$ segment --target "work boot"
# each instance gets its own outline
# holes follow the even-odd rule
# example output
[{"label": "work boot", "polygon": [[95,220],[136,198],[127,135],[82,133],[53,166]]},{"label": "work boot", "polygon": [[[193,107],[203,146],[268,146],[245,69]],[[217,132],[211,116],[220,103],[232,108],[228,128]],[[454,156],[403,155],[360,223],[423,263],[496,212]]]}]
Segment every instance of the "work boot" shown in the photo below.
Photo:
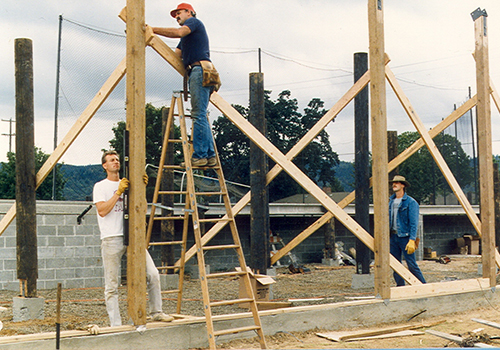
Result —
[{"label": "work boot", "polygon": [[160,322],[170,322],[174,320],[174,317],[173,317],[162,312],[160,312],[153,314],[151,317],[153,321]]},{"label": "work boot", "polygon": [[211,167],[216,166],[217,164],[217,162],[216,157],[211,157],[207,159],[207,163],[206,166]]},{"label": "work boot", "polygon": [[[191,161],[191,165],[194,167],[202,167],[207,165],[207,159],[205,158],[199,158],[201,159],[196,158],[192,158]],[[185,162],[180,163],[181,168],[182,167],[185,167]]]}]

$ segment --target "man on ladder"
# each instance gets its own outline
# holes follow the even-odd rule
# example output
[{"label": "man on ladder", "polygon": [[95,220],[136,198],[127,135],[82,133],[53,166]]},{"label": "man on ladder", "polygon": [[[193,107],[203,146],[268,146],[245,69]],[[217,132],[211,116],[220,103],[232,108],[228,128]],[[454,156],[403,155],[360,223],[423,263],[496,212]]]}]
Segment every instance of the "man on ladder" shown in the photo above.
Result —
[{"label": "man on ladder", "polygon": [[175,51],[178,56],[182,58],[186,71],[184,79],[184,85],[185,101],[187,96],[187,81],[189,84],[189,89],[191,96],[191,116],[193,120],[193,133],[192,137],[193,145],[192,166],[200,167],[207,166],[211,167],[216,165],[216,161],[213,138],[210,125],[207,116],[207,110],[210,96],[215,86],[205,86],[203,80],[205,67],[213,68],[210,59],[209,41],[207,33],[202,22],[196,18],[196,13],[191,5],[187,3],[181,3],[169,13],[175,18],[181,27],[179,28],[172,28],[152,27],[154,33],[160,35],[171,38],[179,38],[181,39]]}]

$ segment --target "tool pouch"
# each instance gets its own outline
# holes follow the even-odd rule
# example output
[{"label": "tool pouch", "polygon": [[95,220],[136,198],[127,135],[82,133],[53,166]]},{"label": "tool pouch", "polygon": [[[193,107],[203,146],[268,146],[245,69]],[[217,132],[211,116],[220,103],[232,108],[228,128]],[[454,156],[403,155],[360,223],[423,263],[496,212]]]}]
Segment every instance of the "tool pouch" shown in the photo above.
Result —
[{"label": "tool pouch", "polygon": [[203,80],[202,85],[205,87],[209,86],[213,86],[214,87],[214,91],[218,91],[221,85],[221,82],[219,74],[212,62],[208,61],[200,61],[201,64],[203,72]]}]

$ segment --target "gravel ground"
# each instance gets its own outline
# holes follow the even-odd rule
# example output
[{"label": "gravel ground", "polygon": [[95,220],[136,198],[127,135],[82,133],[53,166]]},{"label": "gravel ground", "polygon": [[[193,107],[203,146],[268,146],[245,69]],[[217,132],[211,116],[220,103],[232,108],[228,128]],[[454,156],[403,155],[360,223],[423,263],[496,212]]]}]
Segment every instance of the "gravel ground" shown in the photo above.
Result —
[{"label": "gravel ground", "polygon": [[[319,298],[313,301],[292,301],[293,306],[298,306],[345,301],[356,297],[373,295],[373,288],[362,290],[351,290],[352,275],[355,273],[354,266],[328,267],[321,265],[307,265],[311,272],[302,274],[292,274],[287,267],[277,267],[276,282],[272,288],[275,301],[287,301],[291,298]],[[103,288],[91,288],[89,289],[63,289],[62,294],[61,317],[61,330],[83,329],[89,324],[96,324],[100,326],[109,326],[108,319],[105,307]],[[0,294],[0,319],[3,323],[3,328],[0,332],[0,336],[46,332],[55,331],[56,297],[56,290],[38,290],[38,296],[45,299],[44,320],[34,320],[22,322],[12,322],[12,298],[18,296],[16,292],[2,290]],[[419,264],[428,282],[435,282],[447,280],[477,278],[480,257],[471,256],[467,257],[451,256],[451,263],[443,264],[433,261],[424,261]],[[198,280],[190,280],[188,275],[184,284],[184,295],[181,312],[186,315],[203,316],[201,288]],[[239,283],[237,279],[224,279],[226,280],[210,281],[210,295],[213,300],[235,299],[238,295]],[[163,306],[165,312],[170,314],[176,312],[176,303],[171,294],[165,294]],[[120,288],[120,298],[122,319],[126,321],[126,286]],[[228,306],[221,310],[217,308],[213,310],[213,314],[223,314],[243,311],[235,306]]]}]

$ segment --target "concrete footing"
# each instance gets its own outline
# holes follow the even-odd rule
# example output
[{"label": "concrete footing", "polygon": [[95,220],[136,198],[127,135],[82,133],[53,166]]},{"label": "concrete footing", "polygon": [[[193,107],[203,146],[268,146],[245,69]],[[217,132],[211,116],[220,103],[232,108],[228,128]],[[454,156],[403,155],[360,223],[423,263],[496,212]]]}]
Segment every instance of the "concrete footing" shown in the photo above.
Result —
[{"label": "concrete footing", "polygon": [[13,321],[18,322],[36,319],[44,320],[44,313],[45,299],[41,298],[32,298],[14,297],[12,309],[13,313]]},{"label": "concrete footing", "polygon": [[357,290],[355,289],[360,289],[373,288],[374,286],[374,275],[372,274],[353,274],[352,277],[352,281],[351,288]]},{"label": "concrete footing", "polygon": [[179,275],[177,274],[160,274],[160,278],[161,290],[163,291],[170,290],[174,290],[178,289],[179,283]]},{"label": "concrete footing", "polygon": [[[318,328],[329,330],[337,330],[349,328],[370,327],[400,322],[406,323],[408,319],[419,314],[417,319],[422,320],[429,317],[444,315],[498,305],[500,301],[500,288],[493,288],[486,290],[480,290],[464,293],[455,293],[399,299],[376,299],[352,301],[332,304],[328,304],[259,311],[265,335],[273,335],[279,332],[306,331]],[[107,332],[107,328],[102,328],[100,335],[92,336],[85,332],[66,331],[61,333],[61,349],[115,349],[118,343],[121,350],[136,349],[158,349],[158,343],[164,349],[207,348],[208,344],[205,320],[202,316],[192,319],[178,320],[168,323],[150,323],[144,332],[135,331],[132,326],[122,326],[119,330],[115,327],[114,332]],[[41,340],[34,340],[33,335],[27,335],[25,343],[22,336],[16,335],[10,343],[5,340],[9,337],[3,337],[0,350],[26,348],[34,350],[52,348],[54,343],[54,337],[40,337]],[[214,326],[218,329],[247,326],[252,323],[250,311],[236,315],[214,317]],[[220,343],[233,339],[255,336],[255,333],[237,333],[239,334],[222,336],[216,341]],[[420,312],[426,310],[425,314]]]},{"label": "concrete footing", "polygon": [[322,260],[322,264],[328,266],[332,266],[337,267],[335,266],[340,266],[339,261],[339,260],[331,258],[323,258]]}]

